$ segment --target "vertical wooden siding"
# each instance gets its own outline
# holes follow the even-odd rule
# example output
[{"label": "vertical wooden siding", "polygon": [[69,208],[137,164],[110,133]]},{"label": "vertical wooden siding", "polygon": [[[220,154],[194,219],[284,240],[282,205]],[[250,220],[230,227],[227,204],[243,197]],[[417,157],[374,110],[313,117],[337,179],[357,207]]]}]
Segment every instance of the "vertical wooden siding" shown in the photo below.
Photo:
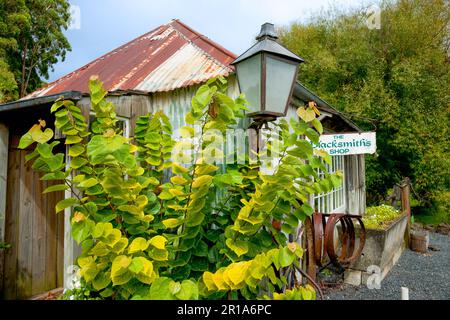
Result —
[{"label": "vertical wooden siding", "polygon": [[366,197],[365,174],[365,160],[364,155],[352,155],[344,157],[345,165],[345,178],[347,214],[353,214],[364,215],[366,208]]},{"label": "vertical wooden siding", "polygon": [[[0,123],[0,243],[4,243],[5,239],[5,224],[6,202],[7,176],[8,149],[9,141],[9,130],[4,124]],[[3,286],[4,264],[4,250],[0,249],[0,292],[3,292]]]},{"label": "vertical wooden siding", "polygon": [[61,234],[63,233],[62,216],[55,214],[54,208],[57,202],[63,198],[63,192],[51,193],[43,196],[42,191],[49,186],[58,183],[40,181],[40,175],[32,170],[31,163],[25,163],[25,155],[29,152],[17,149],[18,137],[13,137],[9,152],[7,189],[6,228],[5,241],[12,246],[6,251],[5,258],[4,285],[4,299],[24,299],[62,286],[62,262],[63,252],[61,244]]}]

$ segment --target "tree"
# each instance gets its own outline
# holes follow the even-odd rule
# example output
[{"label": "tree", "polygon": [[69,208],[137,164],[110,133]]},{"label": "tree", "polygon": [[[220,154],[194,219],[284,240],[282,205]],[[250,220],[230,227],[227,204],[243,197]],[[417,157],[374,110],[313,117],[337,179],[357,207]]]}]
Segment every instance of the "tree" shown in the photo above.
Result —
[{"label": "tree", "polygon": [[[447,1],[439,0],[425,1],[415,0],[381,1],[381,29],[370,30],[365,24],[366,20],[363,9],[344,13],[334,9],[315,18],[305,24],[295,23],[280,31],[283,44],[307,60],[300,74],[300,80],[353,119],[366,130],[377,130],[378,156],[367,157],[367,181],[369,204],[381,201],[392,186],[406,176],[412,178],[414,188],[421,203],[429,208],[448,203],[450,184],[450,167],[448,129],[450,114],[448,94],[449,72],[448,56],[449,42],[449,9]],[[444,221],[449,207],[443,211]]]},{"label": "tree", "polygon": [[7,0],[0,3],[0,102],[8,101],[17,98],[17,84],[12,70],[9,64],[8,54],[17,48],[17,38],[21,31],[22,30],[27,28],[29,24],[29,16],[25,4],[25,0]]},{"label": "tree", "polygon": [[[72,236],[83,247],[78,261],[81,277],[81,289],[70,292],[80,299],[211,299],[238,298],[315,299],[315,288],[293,281],[304,251],[297,242],[299,222],[312,215],[313,210],[308,203],[310,195],[329,191],[341,184],[341,174],[328,174],[325,165],[331,163],[331,157],[324,151],[314,151],[309,141],[298,137],[304,135],[317,143],[322,127],[312,106],[300,111],[300,121],[280,121],[277,127],[282,138],[279,150],[270,142],[272,154],[280,161],[274,174],[265,174],[249,164],[229,166],[224,173],[208,158],[218,151],[216,141],[242,117],[246,102],[242,95],[234,100],[226,95],[226,80],[219,78],[202,85],[192,100],[192,107],[186,118],[187,126],[182,128],[182,136],[176,143],[172,137],[172,127],[166,115],[161,111],[140,117],[136,124],[134,140],[125,138],[116,125],[117,119],[114,106],[105,100],[107,93],[98,79],[92,79],[89,84],[92,107],[96,117],[89,130],[80,109],[70,101],[58,101],[50,108],[56,119],[54,126],[67,136],[63,141],[69,148],[70,164],[67,168],[63,153],[54,154],[53,149],[60,141],[52,141],[54,131],[42,120],[20,139],[19,149],[34,145],[34,151],[26,156],[26,161],[33,161],[33,169],[43,173],[42,180],[58,180],[64,183],[48,187],[44,193],[71,189],[74,197],[61,200],[56,206],[56,213],[72,206]],[[189,160],[178,154],[187,147],[191,150]],[[279,220],[282,232],[272,223]],[[165,178],[168,169],[172,174],[170,179]],[[195,127],[201,128],[198,135],[194,135]],[[325,173],[323,177],[318,174],[319,169]]]},{"label": "tree", "polygon": [[41,77],[47,79],[51,68],[59,59],[64,60],[67,51],[71,49],[70,45],[63,32],[68,28],[70,16],[69,9],[69,3],[65,0],[8,0],[0,2],[0,89],[4,101],[24,96],[42,85]]}]

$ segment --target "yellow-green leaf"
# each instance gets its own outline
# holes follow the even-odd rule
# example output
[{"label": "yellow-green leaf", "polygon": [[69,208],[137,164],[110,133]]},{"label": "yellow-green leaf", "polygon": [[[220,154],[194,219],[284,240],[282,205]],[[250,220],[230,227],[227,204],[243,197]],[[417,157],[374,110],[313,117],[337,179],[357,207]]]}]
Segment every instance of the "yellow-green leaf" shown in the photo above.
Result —
[{"label": "yellow-green leaf", "polygon": [[247,270],[250,264],[251,263],[245,262],[238,262],[240,263],[235,263],[231,265],[227,268],[228,270],[227,274],[229,278],[234,285],[234,286],[238,286],[244,282],[246,275]]},{"label": "yellow-green leaf", "polygon": [[142,209],[138,208],[137,206],[131,205],[122,205],[118,207],[119,210],[130,213],[134,215],[141,215],[139,214],[143,213]]},{"label": "yellow-green leaf", "polygon": [[128,174],[133,177],[142,176],[145,172],[145,171],[142,167],[138,167],[138,168],[127,170],[127,174]]},{"label": "yellow-green leaf", "polygon": [[188,180],[180,176],[175,176],[171,178],[171,182],[176,185],[186,185],[188,182]]},{"label": "yellow-green leaf", "polygon": [[63,191],[69,189],[69,187],[68,186],[64,184],[59,184],[61,185],[54,185],[49,187],[45,189],[43,193],[45,194],[47,193],[59,191]]},{"label": "yellow-green leaf", "polygon": [[281,266],[282,267],[286,267],[291,265],[294,261],[296,257],[296,256],[288,247],[284,247],[279,251],[278,260]]},{"label": "yellow-green leaf", "polygon": [[143,257],[135,257],[137,258],[133,258],[133,260],[130,266],[130,270],[135,273],[136,273],[136,278],[143,283],[147,284],[151,284],[155,279],[152,262]]},{"label": "yellow-green leaf", "polygon": [[163,200],[169,200],[174,198],[175,196],[168,190],[163,190],[159,196],[157,197]]},{"label": "yellow-green leaf", "polygon": [[206,175],[208,174],[216,171],[219,170],[219,167],[209,164],[201,164],[203,165],[198,165],[196,169],[196,174],[199,176]]},{"label": "yellow-green leaf", "polygon": [[29,146],[34,143],[33,137],[32,137],[31,133],[27,132],[29,133],[27,133],[21,137],[18,148],[20,149],[24,149],[28,147]]},{"label": "yellow-green leaf", "polygon": [[211,183],[213,179],[213,177],[208,175],[198,176],[193,182],[192,185],[193,188],[199,188],[203,186]]},{"label": "yellow-green leaf", "polygon": [[164,220],[163,223],[166,228],[174,228],[182,224],[183,222],[182,220],[176,219],[171,218],[171,219]]},{"label": "yellow-green leaf", "polygon": [[85,189],[90,188],[100,183],[99,182],[97,179],[93,178],[88,178],[90,179],[83,180],[83,181],[79,183],[78,187],[83,188]]},{"label": "yellow-green leaf", "polygon": [[165,249],[159,249],[155,248],[151,250],[150,249],[149,255],[153,260],[160,261],[168,261],[168,257],[169,255],[167,250]]},{"label": "yellow-green leaf", "polygon": [[203,281],[206,286],[208,290],[208,291],[212,291],[217,289],[217,288],[213,280],[213,275],[212,273],[207,271],[203,275]]},{"label": "yellow-green leaf", "polygon": [[227,239],[226,241],[226,245],[234,252],[240,257],[241,256],[247,253],[249,249],[248,250],[248,245],[246,242],[239,240],[234,241],[231,239]]},{"label": "yellow-green leaf", "polygon": [[183,174],[189,172],[189,170],[187,168],[183,167],[182,166],[175,163],[174,162],[172,169],[173,173],[178,174]]},{"label": "yellow-green leaf", "polygon": [[137,197],[135,201],[137,205],[139,208],[143,208],[148,204],[148,200],[147,196],[143,195],[141,195]]},{"label": "yellow-green leaf", "polygon": [[93,280],[97,275],[99,271],[95,262],[95,258],[91,256],[87,257],[78,259],[78,262],[81,268],[80,273],[80,274],[84,279],[87,283]]},{"label": "yellow-green leaf", "polygon": [[198,285],[194,282],[191,280],[185,280],[181,283],[181,287],[179,291],[175,294],[178,299],[183,300],[197,300],[198,298]]},{"label": "yellow-green leaf", "polygon": [[184,196],[185,196],[185,193],[182,191],[178,189],[169,189],[169,191],[172,195],[177,197]]},{"label": "yellow-green leaf", "polygon": [[89,251],[89,254],[96,256],[104,256],[109,254],[109,249],[105,243],[100,241]]},{"label": "yellow-green leaf", "polygon": [[300,107],[297,111],[298,116],[304,121],[306,122],[310,122],[314,120],[316,117],[316,115],[313,109],[310,108],[306,109],[304,107]]},{"label": "yellow-green leaf", "polygon": [[108,245],[113,246],[121,239],[122,235],[121,231],[118,229],[115,228],[111,230],[111,231],[107,236],[103,235],[105,243],[110,244]]},{"label": "yellow-green leaf", "polygon": [[131,258],[124,255],[122,255],[115,258],[112,264],[111,271],[111,278],[113,282],[113,285],[121,285],[127,283],[130,279],[131,281],[132,276],[128,269],[129,265],[130,265],[132,260]]},{"label": "yellow-green leaf", "polygon": [[65,142],[66,145],[71,145],[76,144],[82,141],[82,138],[78,136],[67,136]]},{"label": "yellow-green leaf", "polygon": [[105,237],[109,235],[112,231],[113,230],[113,226],[111,223],[107,222],[101,222],[97,223],[93,230],[92,235],[95,238],[99,238],[103,236]]},{"label": "yellow-green leaf", "polygon": [[109,272],[102,272],[104,273],[99,273],[92,283],[95,290],[99,291],[102,290],[108,286],[111,282],[111,273]]},{"label": "yellow-green leaf", "polygon": [[133,240],[128,249],[128,253],[132,254],[133,253],[146,250],[148,248],[149,244],[144,238],[140,237]]},{"label": "yellow-green leaf", "polygon": [[320,134],[324,133],[323,132],[323,127],[320,121],[318,120],[320,119],[315,118],[312,122],[312,124],[319,133]]},{"label": "yellow-green leaf", "polygon": [[114,245],[111,250],[115,253],[118,254],[122,253],[127,246],[128,246],[128,242],[129,242],[127,238],[123,237],[115,244]]},{"label": "yellow-green leaf", "polygon": [[165,245],[167,241],[167,239],[162,236],[158,236],[160,235],[156,236],[151,239],[150,238],[149,244],[158,249],[162,249],[161,250],[165,249]]},{"label": "yellow-green leaf", "polygon": [[78,200],[74,198],[68,198],[58,202],[55,208],[56,212],[57,213],[58,213],[69,207],[73,206],[77,204],[78,204]]},{"label": "yellow-green leaf", "polygon": [[69,156],[74,157],[76,157],[82,154],[85,150],[84,146],[80,145],[74,145],[70,147],[69,152]]},{"label": "yellow-green leaf", "polygon": [[33,140],[37,142],[42,144],[48,142],[53,136],[53,130],[49,128],[47,128],[43,133],[40,128],[32,131],[31,132],[31,133]]},{"label": "yellow-green leaf", "polygon": [[223,273],[225,269],[226,268],[221,268],[223,269],[220,269],[215,273],[212,275],[212,279],[216,287],[220,290],[228,290],[229,288],[225,282],[224,280]]}]

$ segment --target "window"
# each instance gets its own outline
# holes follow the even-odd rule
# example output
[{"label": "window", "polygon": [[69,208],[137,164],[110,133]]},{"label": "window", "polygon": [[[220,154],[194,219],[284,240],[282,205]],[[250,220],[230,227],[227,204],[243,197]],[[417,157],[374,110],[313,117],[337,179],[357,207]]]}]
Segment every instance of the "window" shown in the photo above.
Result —
[{"label": "window", "polygon": [[[336,188],[329,192],[316,195],[314,198],[314,206],[316,211],[320,213],[345,213],[345,176],[344,181],[340,187]],[[332,165],[327,165],[327,169],[329,173],[333,173],[339,171],[345,174],[344,167],[344,156],[333,156],[332,159]],[[324,173],[319,170],[318,173],[320,177],[324,177]]]}]

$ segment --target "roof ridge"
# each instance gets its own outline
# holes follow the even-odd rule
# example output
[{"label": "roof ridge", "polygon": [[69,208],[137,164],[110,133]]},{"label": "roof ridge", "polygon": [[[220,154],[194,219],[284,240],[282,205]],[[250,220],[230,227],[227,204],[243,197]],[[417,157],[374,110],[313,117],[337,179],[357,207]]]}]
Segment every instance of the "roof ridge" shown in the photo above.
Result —
[{"label": "roof ridge", "polygon": [[[224,68],[224,69],[233,70],[231,67],[224,64],[217,59],[208,52],[203,49],[196,44],[193,40],[198,38],[205,37],[204,35],[200,34],[189,28],[188,29],[193,33],[197,35],[197,37],[193,39],[190,39],[181,31],[176,28],[174,28],[175,31],[187,41],[187,43],[193,46],[211,59],[217,64]],[[175,21],[185,26],[177,19],[172,20]],[[180,50],[185,46],[179,49]]]},{"label": "roof ridge", "polygon": [[176,22],[178,23],[191,32],[195,34],[200,38],[220,51],[225,54],[233,58],[237,58],[237,55],[232,52],[203,34],[195,30],[184,23],[178,19],[173,19],[172,22]]}]

